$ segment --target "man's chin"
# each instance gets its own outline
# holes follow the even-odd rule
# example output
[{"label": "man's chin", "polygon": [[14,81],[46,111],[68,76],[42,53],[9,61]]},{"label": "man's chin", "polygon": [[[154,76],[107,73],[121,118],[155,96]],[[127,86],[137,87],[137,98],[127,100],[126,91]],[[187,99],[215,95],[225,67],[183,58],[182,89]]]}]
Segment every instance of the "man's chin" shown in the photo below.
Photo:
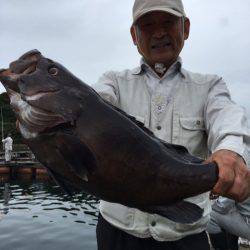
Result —
[{"label": "man's chin", "polygon": [[154,65],[157,63],[161,63],[165,65],[166,66],[168,66],[172,64],[173,63],[173,59],[169,59],[155,58],[157,59],[153,60],[151,64]]},{"label": "man's chin", "polygon": [[175,56],[172,55],[172,52],[171,54],[169,53],[158,53],[156,54],[155,52],[155,54],[151,56],[151,60],[152,58],[151,62],[153,62],[152,64],[158,63],[162,63],[166,65],[168,65],[172,63],[175,59]]}]

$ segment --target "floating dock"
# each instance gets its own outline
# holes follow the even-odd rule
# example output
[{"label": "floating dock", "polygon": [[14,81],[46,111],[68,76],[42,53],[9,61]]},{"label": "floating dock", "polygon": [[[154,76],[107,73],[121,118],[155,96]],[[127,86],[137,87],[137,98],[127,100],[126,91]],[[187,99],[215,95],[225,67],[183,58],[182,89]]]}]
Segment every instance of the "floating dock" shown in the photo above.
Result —
[{"label": "floating dock", "polygon": [[4,156],[4,152],[0,150],[0,176],[4,175],[8,175],[12,178],[14,178],[18,176],[19,175],[31,175],[31,177],[35,179],[37,175],[47,175],[47,172],[45,168],[36,160],[34,155],[31,151],[27,150],[23,150],[19,151],[13,151],[12,153],[12,157],[11,161],[7,162],[5,162]]}]

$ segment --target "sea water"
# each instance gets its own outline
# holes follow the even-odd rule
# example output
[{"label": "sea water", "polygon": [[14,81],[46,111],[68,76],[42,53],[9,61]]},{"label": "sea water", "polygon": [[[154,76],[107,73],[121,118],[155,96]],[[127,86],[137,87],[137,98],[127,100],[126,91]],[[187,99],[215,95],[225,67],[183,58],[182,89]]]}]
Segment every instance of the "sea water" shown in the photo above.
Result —
[{"label": "sea water", "polygon": [[98,208],[98,201],[92,196],[81,193],[77,193],[70,197],[66,195],[60,188],[50,181],[25,181],[21,180],[11,181],[2,179],[0,186],[0,249],[17,250],[41,250],[45,249],[50,250],[97,250],[96,244],[95,227],[97,222]]}]

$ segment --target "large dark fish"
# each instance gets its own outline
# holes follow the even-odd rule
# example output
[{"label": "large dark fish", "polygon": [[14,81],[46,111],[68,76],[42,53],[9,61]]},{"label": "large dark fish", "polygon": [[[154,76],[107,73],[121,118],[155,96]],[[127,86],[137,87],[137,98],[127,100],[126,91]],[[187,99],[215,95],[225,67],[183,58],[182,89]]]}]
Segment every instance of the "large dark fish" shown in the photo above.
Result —
[{"label": "large dark fish", "polygon": [[20,131],[26,142],[40,162],[47,168],[59,185],[69,192],[82,190],[104,200],[118,203],[139,209],[146,212],[159,214],[177,222],[190,223],[199,219],[202,215],[203,210],[196,205],[182,200],[185,198],[197,195],[212,189],[218,178],[218,167],[214,164],[202,164],[201,160],[190,155],[184,147],[168,144],[158,139],[140,123],[117,108],[104,101],[92,88],[77,78],[61,65],[42,56],[39,51],[34,50],[25,54],[15,62],[11,63],[9,69],[0,71],[0,79],[5,87],[10,98],[10,102],[16,114]]}]

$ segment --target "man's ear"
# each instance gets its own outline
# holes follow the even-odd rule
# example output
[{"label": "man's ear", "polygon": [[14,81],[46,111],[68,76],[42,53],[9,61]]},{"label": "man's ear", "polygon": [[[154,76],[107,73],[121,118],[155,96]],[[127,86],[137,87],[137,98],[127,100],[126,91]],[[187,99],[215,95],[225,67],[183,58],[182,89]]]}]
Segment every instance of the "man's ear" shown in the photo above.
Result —
[{"label": "man's ear", "polygon": [[185,18],[184,23],[184,39],[187,40],[189,36],[190,30],[190,22],[189,18]]},{"label": "man's ear", "polygon": [[133,41],[134,45],[137,45],[137,42],[136,29],[134,25],[132,27],[131,25],[130,31]]}]

